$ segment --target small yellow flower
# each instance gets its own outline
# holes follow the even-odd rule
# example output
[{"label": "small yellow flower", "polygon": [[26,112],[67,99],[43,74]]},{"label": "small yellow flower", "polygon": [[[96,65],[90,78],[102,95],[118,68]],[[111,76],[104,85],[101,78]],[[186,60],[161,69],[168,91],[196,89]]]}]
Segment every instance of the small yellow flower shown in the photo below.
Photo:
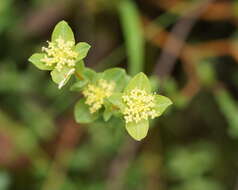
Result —
[{"label": "small yellow flower", "polygon": [[155,109],[155,94],[150,94],[143,90],[136,88],[135,88],[128,93],[122,96],[122,98],[126,106],[123,112],[126,123],[132,122],[136,122],[137,123],[142,120],[147,120],[150,118],[152,119],[158,116]]},{"label": "small yellow flower", "polygon": [[77,52],[73,50],[74,46],[74,42],[72,41],[66,41],[60,37],[59,38],[54,41],[56,42],[48,42],[48,46],[47,48],[45,47],[42,48],[42,51],[46,53],[45,57],[42,59],[41,60],[41,61],[46,63],[47,66],[55,66],[55,68],[59,71],[61,71],[64,66],[70,67],[74,67],[76,62],[76,58],[77,58],[78,54]]},{"label": "small yellow flower", "polygon": [[89,109],[91,113],[93,113],[99,110],[102,106],[105,97],[106,98],[107,98],[111,96],[115,87],[115,83],[111,81],[112,82],[107,81],[103,79],[101,79],[95,84],[97,85],[91,84],[87,85],[87,87],[83,90],[83,94],[86,98],[86,102],[84,102],[90,106],[90,108]]}]

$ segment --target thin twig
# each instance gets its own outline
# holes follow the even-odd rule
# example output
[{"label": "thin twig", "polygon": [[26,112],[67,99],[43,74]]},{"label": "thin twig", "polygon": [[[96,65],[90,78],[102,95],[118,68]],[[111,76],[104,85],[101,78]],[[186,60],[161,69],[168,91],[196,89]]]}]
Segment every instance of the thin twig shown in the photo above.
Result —
[{"label": "thin twig", "polygon": [[159,59],[156,65],[155,70],[155,74],[159,76],[159,77],[163,79],[164,78],[170,74],[173,68],[177,58],[179,55],[185,43],[186,39],[188,36],[194,25],[203,12],[204,12],[211,3],[215,1],[216,0],[206,0],[201,4],[194,10],[191,11],[187,14],[183,16],[182,17],[175,25],[172,29],[170,34]]},{"label": "thin twig", "polygon": [[129,138],[125,140],[125,142],[119,151],[117,156],[115,158],[111,163],[109,168],[107,180],[107,185],[106,189],[111,190],[119,190],[123,189],[123,184],[124,186],[123,180],[124,182],[123,178],[129,166],[129,165],[134,158],[139,147],[141,143],[135,141],[128,137]]}]

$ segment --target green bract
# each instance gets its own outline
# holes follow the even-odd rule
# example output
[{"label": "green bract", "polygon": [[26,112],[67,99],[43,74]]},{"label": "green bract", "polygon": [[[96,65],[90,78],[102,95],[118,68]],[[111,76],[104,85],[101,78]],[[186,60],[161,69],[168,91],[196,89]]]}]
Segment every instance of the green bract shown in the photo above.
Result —
[{"label": "green bract", "polygon": [[90,48],[90,45],[84,42],[81,42],[75,45],[75,41],[73,32],[70,27],[65,21],[60,21],[55,27],[51,37],[51,42],[48,42],[48,47],[42,47],[42,53],[36,53],[32,55],[28,60],[33,63],[36,67],[42,70],[50,70],[52,79],[58,86],[59,88],[63,87],[74,73],[81,73],[84,68],[84,65],[82,61],[87,55]]},{"label": "green bract", "polygon": [[76,91],[81,93],[82,97],[75,105],[74,115],[77,122],[84,124],[94,122],[100,117],[106,122],[109,121],[112,116],[122,118],[125,122],[125,127],[131,137],[138,141],[142,139],[147,135],[149,127],[149,120],[160,116],[168,106],[172,104],[169,98],[151,92],[152,90],[151,83],[145,74],[141,73],[138,74],[132,78],[126,74],[125,70],[120,68],[114,68],[108,69],[103,72],[98,73],[89,68],[85,67],[83,59],[87,56],[90,46],[89,44],[82,42],[75,44],[74,34],[71,29],[65,21],[61,21],[56,25],[51,37],[51,42],[48,42],[48,47],[42,47],[42,53],[34,53],[28,60],[41,70],[50,70],[52,79],[61,89],[66,84],[72,75],[74,75],[77,81],[71,86],[71,90]]},{"label": "green bract", "polygon": [[107,122],[116,110],[115,108],[108,100],[114,93],[119,92],[125,87],[128,78],[126,74],[125,70],[118,68],[113,68],[104,71],[103,73],[96,73],[89,69],[85,69],[85,72],[82,73],[82,77],[84,78],[84,82],[80,80],[74,84],[71,88],[72,90],[81,91],[84,97],[83,99],[85,104],[88,109],[86,110],[82,107],[78,106],[75,107],[75,115],[78,115],[77,120],[80,123],[85,123],[84,119],[79,117],[84,117],[84,115],[77,113],[81,113],[83,109],[90,114],[95,115],[102,111],[104,120]]},{"label": "green bract", "polygon": [[66,21],[62,21],[58,23],[55,27],[52,34],[51,39],[53,42],[57,40],[60,36],[61,37],[66,41],[72,41],[75,45],[75,40],[73,31],[72,30]]},{"label": "green bract", "polygon": [[84,124],[93,122],[93,121],[97,119],[99,115],[98,114],[98,113],[91,114],[89,111],[89,106],[85,104],[85,98],[80,99],[77,103],[76,102],[74,114],[76,122]]},{"label": "green bract", "polygon": [[119,94],[116,94],[109,99],[115,106],[119,107],[123,116],[125,120],[126,125],[126,129],[131,136],[136,140],[140,140],[144,138],[147,134],[149,127],[149,119],[153,119],[161,115],[165,110],[168,106],[172,104],[171,100],[168,98],[151,92],[151,85],[148,79],[145,74],[139,73],[132,79],[126,87],[123,93]]}]

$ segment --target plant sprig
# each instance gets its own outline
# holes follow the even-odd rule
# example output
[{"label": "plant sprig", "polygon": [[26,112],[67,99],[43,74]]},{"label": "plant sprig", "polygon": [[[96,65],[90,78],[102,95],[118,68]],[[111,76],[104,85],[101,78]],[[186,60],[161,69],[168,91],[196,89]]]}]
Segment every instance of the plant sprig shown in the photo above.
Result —
[{"label": "plant sprig", "polygon": [[48,47],[43,47],[42,52],[33,54],[29,59],[39,70],[50,70],[52,79],[57,85],[60,90],[69,80],[74,75],[77,81],[71,86],[71,90],[79,92],[84,96],[76,104],[74,114],[76,122],[84,124],[93,122],[102,116],[106,123],[112,117],[118,117],[124,119],[126,129],[132,138],[139,141],[146,137],[149,127],[149,120],[160,116],[166,109],[172,103],[170,99],[164,96],[151,92],[151,85],[149,80],[143,72],[139,73],[132,78],[128,75],[124,69],[120,68],[111,68],[98,73],[91,69],[86,67],[83,60],[87,55],[90,48],[89,44],[82,42],[76,44],[73,32],[69,25],[65,21],[61,21],[56,25],[51,37],[51,41],[48,43]]}]

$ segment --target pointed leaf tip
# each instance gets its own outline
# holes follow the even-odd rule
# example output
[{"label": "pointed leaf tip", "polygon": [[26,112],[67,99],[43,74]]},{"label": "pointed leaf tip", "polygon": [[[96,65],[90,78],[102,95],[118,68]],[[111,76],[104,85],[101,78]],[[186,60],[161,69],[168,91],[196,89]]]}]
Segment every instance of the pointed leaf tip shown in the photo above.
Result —
[{"label": "pointed leaf tip", "polygon": [[171,105],[173,104],[171,100],[168,98],[164,96],[160,95],[156,95],[155,99],[156,103],[156,112],[160,115]]},{"label": "pointed leaf tip", "polygon": [[131,91],[132,90],[136,88],[143,90],[144,90],[148,93],[152,92],[151,91],[151,85],[149,80],[146,75],[142,72],[139,73],[132,78],[129,83],[125,89],[125,91],[126,93]]},{"label": "pointed leaf tip", "polygon": [[88,52],[89,51],[91,47],[88,43],[84,42],[82,42],[78,43],[75,47],[75,50],[78,54],[77,61],[79,61],[83,59],[87,56]]},{"label": "pointed leaf tip", "polygon": [[53,66],[48,66],[43,62],[40,60],[43,59],[45,54],[41,53],[36,53],[32,55],[28,60],[29,61],[37,67],[38,69],[43,70],[52,70],[53,68]]},{"label": "pointed leaf tip", "polygon": [[66,41],[73,41],[75,44],[75,40],[73,32],[71,28],[66,21],[62,20],[64,21],[61,21],[57,24],[56,25],[53,31],[51,38],[52,42],[53,41],[57,40],[60,37]]}]

